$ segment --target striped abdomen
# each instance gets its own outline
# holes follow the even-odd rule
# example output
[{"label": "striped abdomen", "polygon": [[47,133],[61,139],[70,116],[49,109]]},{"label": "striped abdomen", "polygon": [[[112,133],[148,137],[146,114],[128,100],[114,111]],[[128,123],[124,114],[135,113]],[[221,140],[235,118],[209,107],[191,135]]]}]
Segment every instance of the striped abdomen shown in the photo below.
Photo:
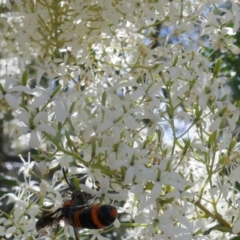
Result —
[{"label": "striped abdomen", "polygon": [[91,207],[76,211],[71,215],[71,222],[73,227],[85,228],[92,229],[99,229],[104,228],[110,225],[114,222],[118,215],[117,210],[114,206],[106,205],[96,205]]}]

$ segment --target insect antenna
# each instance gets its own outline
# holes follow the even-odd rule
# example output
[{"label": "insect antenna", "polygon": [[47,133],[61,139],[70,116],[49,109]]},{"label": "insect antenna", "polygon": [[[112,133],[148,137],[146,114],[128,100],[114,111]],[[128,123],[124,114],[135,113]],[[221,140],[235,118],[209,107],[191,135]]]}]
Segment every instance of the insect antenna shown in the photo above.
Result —
[{"label": "insect antenna", "polygon": [[66,172],[64,168],[62,168],[64,178],[66,181],[69,187],[72,192],[74,191],[74,189],[68,180],[66,176]]}]

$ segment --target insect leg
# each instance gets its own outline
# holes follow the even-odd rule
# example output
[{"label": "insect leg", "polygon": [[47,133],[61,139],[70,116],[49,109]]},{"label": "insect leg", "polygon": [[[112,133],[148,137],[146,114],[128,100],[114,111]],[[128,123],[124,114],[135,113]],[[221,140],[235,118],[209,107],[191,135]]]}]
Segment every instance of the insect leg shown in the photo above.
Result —
[{"label": "insect leg", "polygon": [[76,240],[80,240],[80,238],[78,236],[79,232],[78,234],[77,228],[73,227]]}]

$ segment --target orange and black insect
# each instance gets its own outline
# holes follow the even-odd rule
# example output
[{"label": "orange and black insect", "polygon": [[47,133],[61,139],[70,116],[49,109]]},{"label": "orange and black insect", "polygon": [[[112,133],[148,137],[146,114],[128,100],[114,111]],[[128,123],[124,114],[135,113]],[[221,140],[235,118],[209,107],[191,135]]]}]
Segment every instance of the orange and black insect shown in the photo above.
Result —
[{"label": "orange and black insect", "polygon": [[90,205],[89,201],[91,201],[94,197],[93,195],[89,194],[73,188],[69,181],[68,180],[64,168],[62,169],[64,178],[66,181],[72,193],[71,195],[71,199],[64,202],[63,206],[76,205],[82,205],[80,206],[86,205]]},{"label": "orange and black insect", "polygon": [[[117,210],[114,206],[108,205],[89,205],[89,196],[92,195],[76,190],[72,190],[72,199],[65,201],[62,207],[58,209],[54,212],[41,217],[36,224],[36,228],[38,232],[43,233],[45,228],[50,227],[55,231],[58,231],[60,221],[64,221],[66,224],[71,225],[74,229],[76,240],[79,240],[77,228],[81,228],[96,229],[101,229],[110,226],[116,219],[118,214]],[[66,180],[71,190],[73,189],[67,179],[65,171],[63,170],[64,177]]]}]

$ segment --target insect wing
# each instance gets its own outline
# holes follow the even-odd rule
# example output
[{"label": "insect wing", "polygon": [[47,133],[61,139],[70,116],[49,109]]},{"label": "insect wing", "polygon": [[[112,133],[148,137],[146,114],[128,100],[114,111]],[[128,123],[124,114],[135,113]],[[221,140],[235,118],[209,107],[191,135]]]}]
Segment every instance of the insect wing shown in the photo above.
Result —
[{"label": "insect wing", "polygon": [[52,235],[53,232],[56,233],[59,227],[59,225],[58,225],[60,220],[63,219],[62,210],[62,208],[59,208],[54,212],[41,217],[36,223],[36,229],[40,234],[45,235]]}]

